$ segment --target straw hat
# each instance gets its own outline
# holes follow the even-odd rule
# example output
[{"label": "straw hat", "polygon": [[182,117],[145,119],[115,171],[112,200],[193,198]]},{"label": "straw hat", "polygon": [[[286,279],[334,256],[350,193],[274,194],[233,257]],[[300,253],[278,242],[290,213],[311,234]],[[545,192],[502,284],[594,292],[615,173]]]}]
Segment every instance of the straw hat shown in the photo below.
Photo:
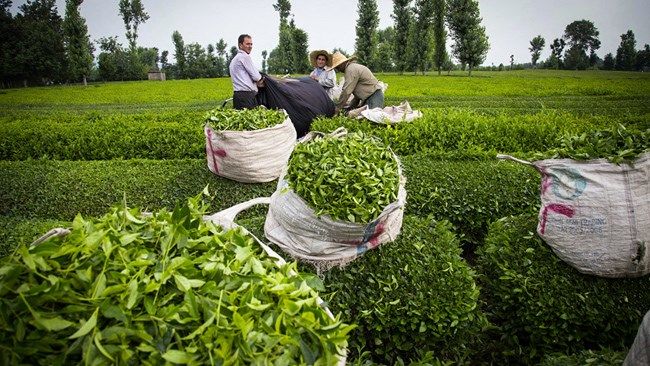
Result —
[{"label": "straw hat", "polygon": [[332,56],[328,51],[324,50],[315,50],[311,52],[309,56],[310,62],[313,67],[317,67],[317,65],[316,60],[319,55],[325,55],[326,57],[326,67],[327,67],[331,66],[332,62]]},{"label": "straw hat", "polygon": [[331,66],[327,67],[328,71],[335,68],[341,64],[347,61],[351,61],[356,59],[358,57],[354,56],[349,57],[349,58],[340,52],[336,51],[332,56]]}]

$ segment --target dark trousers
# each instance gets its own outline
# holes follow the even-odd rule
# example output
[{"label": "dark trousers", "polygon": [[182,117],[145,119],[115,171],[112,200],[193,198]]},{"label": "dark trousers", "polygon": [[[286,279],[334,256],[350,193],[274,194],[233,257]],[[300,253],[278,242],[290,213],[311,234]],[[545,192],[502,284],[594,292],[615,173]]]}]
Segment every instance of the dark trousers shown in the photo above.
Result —
[{"label": "dark trousers", "polygon": [[258,106],[256,98],[257,91],[234,91],[233,96],[233,105],[234,109],[252,109]]}]

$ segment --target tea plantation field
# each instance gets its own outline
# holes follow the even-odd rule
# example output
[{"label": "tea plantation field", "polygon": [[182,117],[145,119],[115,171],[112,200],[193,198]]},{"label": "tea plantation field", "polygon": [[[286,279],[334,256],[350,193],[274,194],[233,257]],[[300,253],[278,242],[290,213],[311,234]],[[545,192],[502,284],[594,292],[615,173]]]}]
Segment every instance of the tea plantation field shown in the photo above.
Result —
[{"label": "tea plantation field", "polygon": [[[458,72],[447,75],[377,75],[387,84],[386,105],[396,105],[405,100],[423,113],[423,118],[392,128],[343,117],[315,120],[311,130],[329,132],[342,125],[350,131],[362,131],[384,141],[399,155],[407,180],[407,201],[402,232],[396,241],[368,252],[344,268],[324,273],[320,294],[342,321],[358,326],[349,334],[348,364],[512,364],[581,365],[589,362],[605,365],[621,365],[645,312],[650,310],[650,276],[631,279],[607,279],[583,275],[562,262],[536,234],[540,175],[528,166],[496,160],[497,152],[528,158],[561,146],[561,138],[619,127],[641,132],[650,129],[650,73],[528,70],[508,72],[473,72],[472,78]],[[0,256],[13,255],[18,247],[28,244],[53,227],[69,227],[78,213],[85,218],[100,217],[124,199],[129,206],[149,211],[171,208],[209,187],[211,211],[217,211],[252,198],[272,195],[276,183],[244,184],[217,177],[207,169],[203,131],[204,115],[232,95],[230,79],[215,79],[126,82],[0,90]],[[238,222],[263,239],[264,206],[243,213]],[[0,328],[12,322],[10,314],[1,313]],[[298,265],[302,271],[314,271],[307,265]]]}]

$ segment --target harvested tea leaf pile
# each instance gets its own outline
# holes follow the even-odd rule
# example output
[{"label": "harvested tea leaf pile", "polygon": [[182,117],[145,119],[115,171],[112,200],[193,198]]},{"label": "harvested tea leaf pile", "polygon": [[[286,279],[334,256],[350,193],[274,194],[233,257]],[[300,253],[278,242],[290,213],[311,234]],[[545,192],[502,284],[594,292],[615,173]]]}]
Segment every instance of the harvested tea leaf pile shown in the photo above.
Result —
[{"label": "harvested tea leaf pile", "polygon": [[121,205],[99,219],[87,220],[78,215],[74,220],[72,230],[65,238],[56,238],[32,248],[21,246],[14,256],[3,259],[0,269],[0,359],[2,364],[140,364],[161,365],[167,362],[188,364],[336,364],[337,356],[347,344],[347,332],[354,327],[330,318],[317,303],[317,293],[308,283],[318,283],[316,278],[303,275],[290,276],[296,262],[280,267],[247,235],[238,230],[224,231],[213,224],[201,220],[206,208],[198,196],[170,212],[165,210],[144,218],[137,210]]},{"label": "harvested tea leaf pile", "polygon": [[396,201],[399,185],[399,177],[398,164],[392,152],[380,143],[361,134],[351,134],[341,138],[318,138],[307,143],[297,144],[290,158],[286,178],[291,189],[308,203],[318,216],[328,215],[333,219],[358,223],[368,223],[377,218],[385,206]]},{"label": "harvested tea leaf pile", "polygon": [[534,160],[564,158],[569,158],[577,160],[586,160],[604,158],[615,164],[626,163],[630,163],[638,157],[642,153],[650,151],[650,128],[644,131],[633,129],[628,129],[624,126],[620,124],[609,129],[585,132],[580,135],[570,136],[565,136],[559,139],[560,147],[548,151],[544,153],[538,153],[533,156]]},{"label": "harvested tea leaf pile", "polygon": [[285,113],[281,110],[269,109],[258,107],[259,108],[238,110],[232,109],[215,109],[206,113],[205,120],[214,130],[245,131],[250,131],[272,127],[283,122],[286,118]]}]

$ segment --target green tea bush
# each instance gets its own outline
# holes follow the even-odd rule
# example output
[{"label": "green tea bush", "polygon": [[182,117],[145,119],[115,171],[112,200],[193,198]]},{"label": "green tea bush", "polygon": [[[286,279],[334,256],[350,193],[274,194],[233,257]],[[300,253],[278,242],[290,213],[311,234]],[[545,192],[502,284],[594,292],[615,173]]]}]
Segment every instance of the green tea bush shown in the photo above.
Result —
[{"label": "green tea bush", "polygon": [[330,132],[342,125],[350,131],[360,131],[377,137],[392,148],[400,156],[410,155],[425,150],[440,150],[445,151],[474,148],[488,151],[493,150],[510,153],[514,152],[543,151],[555,147],[557,137],[566,132],[575,133],[592,129],[596,126],[605,125],[612,122],[595,118],[580,118],[564,112],[548,111],[530,115],[512,115],[502,114],[494,116],[486,116],[469,110],[455,109],[440,110],[424,109],[422,118],[388,127],[382,126],[364,119],[358,120],[345,117],[325,118],[316,120],[312,125],[312,130]]},{"label": "green tea bush", "polygon": [[[199,192],[208,184],[215,193],[212,206],[216,211],[256,197],[271,196],[277,183],[253,184],[242,184],[219,177],[209,172],[204,160],[188,159],[182,160],[43,161],[0,162],[0,214],[31,218],[70,220],[78,213],[90,216],[99,215],[114,203],[121,201],[124,195],[135,205],[149,209],[172,207],[176,202]],[[425,217],[430,215],[439,220],[447,219],[452,223],[461,240],[478,244],[486,234],[488,224],[496,218],[535,209],[539,204],[539,175],[533,168],[508,162],[494,161],[434,160],[441,157],[467,158],[463,153],[455,157],[451,154],[433,152],[409,156],[402,159],[408,194],[405,213]],[[258,206],[250,210],[252,214],[265,212],[266,207]],[[484,159],[479,153],[476,159]]]},{"label": "green tea bush", "polygon": [[627,352],[615,351],[608,349],[603,349],[598,351],[590,350],[582,351],[576,354],[569,355],[557,354],[550,354],[545,356],[538,366],[582,366],[587,365],[610,366],[618,366],[623,365]]},{"label": "green tea bush", "polygon": [[[78,213],[88,216],[99,216],[114,204],[123,200],[124,196],[134,205],[150,210],[173,208],[175,204],[197,194],[207,185],[214,194],[210,206],[217,211],[253,198],[269,196],[274,192],[276,183],[272,182],[260,184],[243,184],[216,176],[208,170],[205,160],[122,160],[100,161],[27,161],[22,162],[0,161],[0,214],[28,218],[46,218],[56,220],[71,220]],[[250,210],[253,213],[264,208],[257,207]]]},{"label": "green tea bush", "polygon": [[521,215],[498,220],[491,225],[484,245],[478,249],[477,271],[479,272],[485,310],[491,323],[498,327],[501,338],[495,341],[497,357],[504,357],[529,363],[539,361],[541,356],[554,352],[571,354],[588,349],[597,349],[608,347],[614,350],[622,350],[632,344],[639,325],[650,303],[650,276],[631,279],[615,279],[584,275],[560,260],[546,244],[535,233],[538,219],[533,215]]},{"label": "green tea bush", "polygon": [[118,123],[111,121],[104,121],[93,123],[60,123],[55,120],[36,124],[30,124],[15,122],[0,124],[0,160],[54,159],[59,160],[101,160],[143,158],[156,159],[170,159],[199,158],[205,156],[205,139],[202,126],[195,124],[183,124],[172,122],[149,122],[137,123],[133,121],[122,121]]},{"label": "green tea bush", "polygon": [[381,364],[394,364],[400,359],[407,363],[421,358],[429,351],[441,359],[458,360],[472,352],[466,347],[480,332],[486,320],[477,307],[479,290],[476,285],[474,272],[461,257],[459,242],[446,222],[435,222],[429,219],[405,216],[402,232],[395,241],[369,251],[343,268],[336,268],[324,273],[325,293],[331,293],[330,308],[336,313],[341,313],[344,321],[353,322],[359,326],[350,335],[350,358],[358,357],[355,350],[361,349],[370,352],[372,360]]},{"label": "green tea bush", "polygon": [[402,161],[407,179],[406,187],[408,195],[405,213],[424,217],[431,215],[438,220],[448,219],[454,226],[454,231],[460,236],[461,240],[476,244],[482,242],[490,222],[500,217],[536,210],[539,206],[539,196],[540,176],[534,169],[523,165],[500,161],[473,161],[433,160],[439,157],[437,153],[422,153],[404,157]]}]

